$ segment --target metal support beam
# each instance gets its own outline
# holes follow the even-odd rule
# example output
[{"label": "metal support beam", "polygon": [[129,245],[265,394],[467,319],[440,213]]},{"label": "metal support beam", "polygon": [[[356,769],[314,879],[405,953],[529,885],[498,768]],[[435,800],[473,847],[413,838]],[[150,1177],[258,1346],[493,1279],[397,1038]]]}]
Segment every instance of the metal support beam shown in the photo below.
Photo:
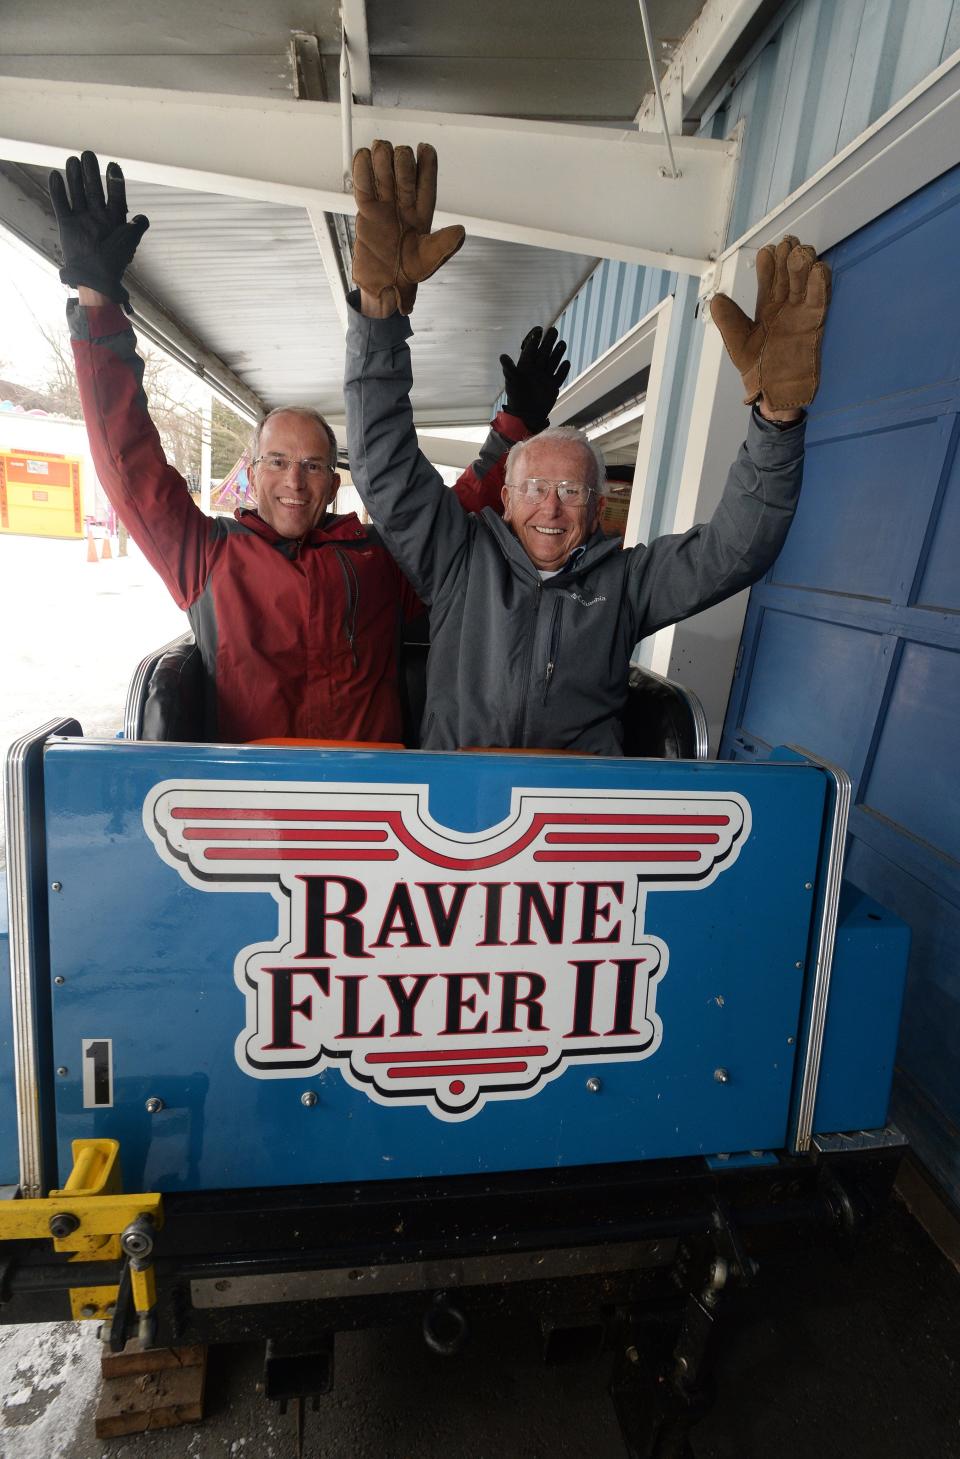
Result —
[{"label": "metal support beam", "polygon": [[[639,1],[646,47],[655,96],[665,143],[669,157],[669,175],[676,180],[680,175],[677,169],[672,145],[671,134],[660,84],[657,59],[654,46],[654,39],[646,0]],[[680,133],[680,127],[676,127],[677,132]]]},{"label": "metal support beam", "polygon": [[352,162],[354,151],[352,123],[353,94],[350,56],[346,31],[343,30],[339,73],[340,79],[340,95],[342,182],[343,190],[348,193],[352,191]]},{"label": "metal support beam", "polygon": [[[706,4],[674,54],[660,84],[671,132],[678,133],[687,117],[698,116],[702,105],[725,80],[730,68],[732,56],[740,56],[749,39],[770,14],[781,7],[780,0],[706,0]],[[644,131],[653,131],[660,126],[658,99],[653,89],[644,99],[636,118],[637,126]]]},{"label": "metal support beam", "polygon": [[[139,283],[131,270],[126,277],[138,333],[147,338],[204,381],[215,395],[250,423],[257,422],[266,411],[264,403],[229,367],[171,317]],[[24,243],[58,270],[61,263],[58,230],[45,195],[30,176],[18,166],[0,163],[0,222]]]},{"label": "metal support beam", "polygon": [[353,99],[359,104],[370,105],[372,101],[372,82],[365,0],[341,0],[341,26],[348,45]]},{"label": "metal support beam", "polygon": [[[736,148],[725,142],[678,137],[674,148],[681,179],[661,177],[662,145],[658,139],[631,131],[496,118],[360,107],[354,113],[354,145],[368,145],[380,135],[402,143],[432,142],[440,153],[442,211],[436,225],[460,220],[472,234],[700,275],[719,249],[736,167]],[[323,103],[183,93],[5,78],[0,81],[0,157],[44,165],[62,165],[64,155],[82,144],[122,164],[130,179],[330,211],[355,212],[355,203],[341,185],[340,107]]]},{"label": "metal support beam", "polygon": [[346,294],[349,288],[349,281],[344,272],[342,253],[335,234],[332,215],[311,205],[307,210],[314,233],[333,301],[342,329],[346,335],[348,320],[348,307],[346,301]]}]

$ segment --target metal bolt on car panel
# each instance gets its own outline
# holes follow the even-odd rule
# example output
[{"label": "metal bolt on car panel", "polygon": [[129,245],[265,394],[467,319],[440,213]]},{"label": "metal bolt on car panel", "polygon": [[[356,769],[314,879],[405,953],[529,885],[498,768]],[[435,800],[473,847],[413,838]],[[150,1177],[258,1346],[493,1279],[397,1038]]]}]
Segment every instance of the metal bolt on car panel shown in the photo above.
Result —
[{"label": "metal bolt on car panel", "polygon": [[151,1115],[156,1114],[163,1110],[165,1106],[163,1100],[155,1095],[147,1099],[145,1103],[146,1111]]},{"label": "metal bolt on car panel", "polygon": [[67,1076],[69,1072],[68,1068],[65,1066],[59,1066],[56,1071],[58,1076],[63,1077]]},{"label": "metal bolt on car panel", "polygon": [[76,1231],[80,1225],[80,1219],[71,1212],[60,1212],[50,1217],[49,1228],[52,1236],[57,1239],[65,1239]]},{"label": "metal bolt on car panel", "polygon": [[153,1221],[149,1216],[141,1215],[129,1224],[121,1234],[120,1239],[121,1248],[126,1255],[133,1258],[140,1258],[148,1256],[152,1252],[154,1245]]},{"label": "metal bolt on car panel", "polygon": [[57,986],[62,986],[65,982],[65,978],[61,975],[57,975],[54,979],[54,984]]},{"label": "metal bolt on car panel", "polygon": [[713,1078],[717,1082],[723,1084],[730,1082],[730,1076],[729,1072],[726,1068],[720,1067],[714,1070]]},{"label": "metal bolt on car panel", "polygon": [[301,1104],[307,1108],[311,1108],[316,1106],[318,1102],[318,1096],[316,1092],[308,1090],[303,1093],[300,1098]]},{"label": "metal bolt on car panel", "polygon": [[62,883],[58,881],[54,881],[51,885],[51,890],[58,894],[62,889]]},{"label": "metal bolt on car panel", "polygon": [[599,1093],[602,1087],[602,1082],[600,1078],[596,1076],[592,1076],[586,1080],[586,1089],[592,1093]]}]

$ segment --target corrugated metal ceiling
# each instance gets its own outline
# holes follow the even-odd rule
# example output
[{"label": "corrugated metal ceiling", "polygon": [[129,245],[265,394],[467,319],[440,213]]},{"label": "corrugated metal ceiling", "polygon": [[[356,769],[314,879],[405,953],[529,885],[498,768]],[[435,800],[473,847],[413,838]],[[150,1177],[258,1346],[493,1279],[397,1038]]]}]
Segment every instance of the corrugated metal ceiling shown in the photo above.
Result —
[{"label": "corrugated metal ceiling", "polygon": [[[341,412],[342,338],[338,317],[309,219],[300,209],[130,183],[131,206],[152,219],[136,262],[139,277],[166,309],[269,404],[311,403],[335,416]],[[587,14],[578,0],[451,0],[442,9],[424,0],[366,0],[374,104],[427,109],[612,121],[632,118],[650,84],[637,0],[595,0]],[[0,48],[0,74],[259,95],[290,95],[292,84],[287,49],[293,30],[319,35],[329,97],[336,98],[340,34],[337,1],[245,0],[100,0],[95,8],[54,0],[7,0]],[[415,316],[416,407],[422,419],[476,417],[500,390],[498,354],[515,350],[526,327],[557,316],[594,262],[585,257],[470,237],[464,250],[422,292]],[[702,0],[650,0],[654,26],[665,62],[701,8]],[[73,146],[83,146],[82,115]]]}]

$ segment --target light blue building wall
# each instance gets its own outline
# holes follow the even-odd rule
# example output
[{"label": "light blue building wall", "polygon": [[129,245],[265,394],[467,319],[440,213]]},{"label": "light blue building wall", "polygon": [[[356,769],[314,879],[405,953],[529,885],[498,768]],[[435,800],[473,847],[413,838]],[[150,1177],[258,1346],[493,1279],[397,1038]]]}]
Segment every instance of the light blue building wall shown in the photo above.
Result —
[{"label": "light blue building wall", "polygon": [[676,288],[677,275],[663,270],[642,267],[611,260],[602,260],[574,298],[554,323],[561,337],[567,341],[572,378],[576,377]]},{"label": "light blue building wall", "polygon": [[[743,149],[727,241],[729,245],[786,198],[960,47],[960,0],[795,0],[785,5],[754,54],[711,107],[701,127],[701,136],[728,137],[738,122],[744,121]],[[585,369],[668,294],[677,290],[677,275],[604,259],[555,323],[568,343],[573,377]],[[682,397],[672,427],[682,446],[702,336],[694,321],[695,299],[684,289],[684,308],[675,311],[674,327],[692,332],[687,348],[678,352],[676,368],[683,371]],[[680,447],[668,441],[656,481],[649,484],[658,497],[652,533],[672,517],[682,458]]]}]

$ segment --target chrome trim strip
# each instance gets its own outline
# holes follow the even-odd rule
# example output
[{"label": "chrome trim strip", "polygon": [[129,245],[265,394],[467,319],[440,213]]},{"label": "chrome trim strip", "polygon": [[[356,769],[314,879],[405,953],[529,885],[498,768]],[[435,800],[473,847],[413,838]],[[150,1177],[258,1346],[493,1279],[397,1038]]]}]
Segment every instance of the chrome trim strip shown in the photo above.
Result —
[{"label": "chrome trim strip", "polygon": [[885,1128],[829,1134],[818,1134],[813,1137],[812,1144],[814,1149],[823,1153],[866,1151],[889,1148],[907,1147],[910,1140],[894,1125],[889,1125]]},{"label": "chrome trim strip", "polygon": [[148,683],[154,669],[162,656],[192,638],[192,633],[184,633],[146,655],[140,662],[131,678],[125,703],[123,723],[123,739],[128,740],[139,740],[141,736],[143,711]]},{"label": "chrome trim strip", "polygon": [[709,757],[709,731],[707,719],[701,701],[695,692],[685,686],[677,685],[684,693],[688,701],[694,723],[696,750],[696,759],[706,761]]},{"label": "chrome trim strip", "polygon": [[709,731],[707,719],[701,701],[695,692],[680,682],[662,675],[646,666],[640,666],[644,674],[668,686],[680,694],[684,699],[690,712],[694,732],[695,748],[695,759],[699,761],[709,759]]},{"label": "chrome trim strip", "polygon": [[517,1282],[553,1280],[559,1277],[608,1275],[666,1266],[674,1260],[678,1241],[671,1237],[651,1241],[501,1254],[493,1254],[371,1266],[200,1278],[191,1280],[191,1299],[194,1309],[212,1309],[272,1303],[346,1298],[400,1292],[425,1292]]},{"label": "chrome trim strip", "polygon": [[5,763],[4,804],[8,846],[8,896],[10,973],[13,1022],[13,1044],[21,1189],[27,1198],[45,1193],[39,1108],[39,1085],[44,1072],[38,1066],[33,970],[36,961],[32,925],[30,852],[27,827],[28,776],[32,759],[52,735],[83,734],[76,719],[53,719],[10,744]]},{"label": "chrome trim strip", "polygon": [[827,772],[835,782],[836,794],[828,860],[825,876],[823,901],[806,1046],[803,1052],[802,1079],[793,1149],[800,1154],[810,1149],[815,1104],[818,1086],[830,985],[852,789],[851,778],[846,771],[801,746],[786,747]]}]

